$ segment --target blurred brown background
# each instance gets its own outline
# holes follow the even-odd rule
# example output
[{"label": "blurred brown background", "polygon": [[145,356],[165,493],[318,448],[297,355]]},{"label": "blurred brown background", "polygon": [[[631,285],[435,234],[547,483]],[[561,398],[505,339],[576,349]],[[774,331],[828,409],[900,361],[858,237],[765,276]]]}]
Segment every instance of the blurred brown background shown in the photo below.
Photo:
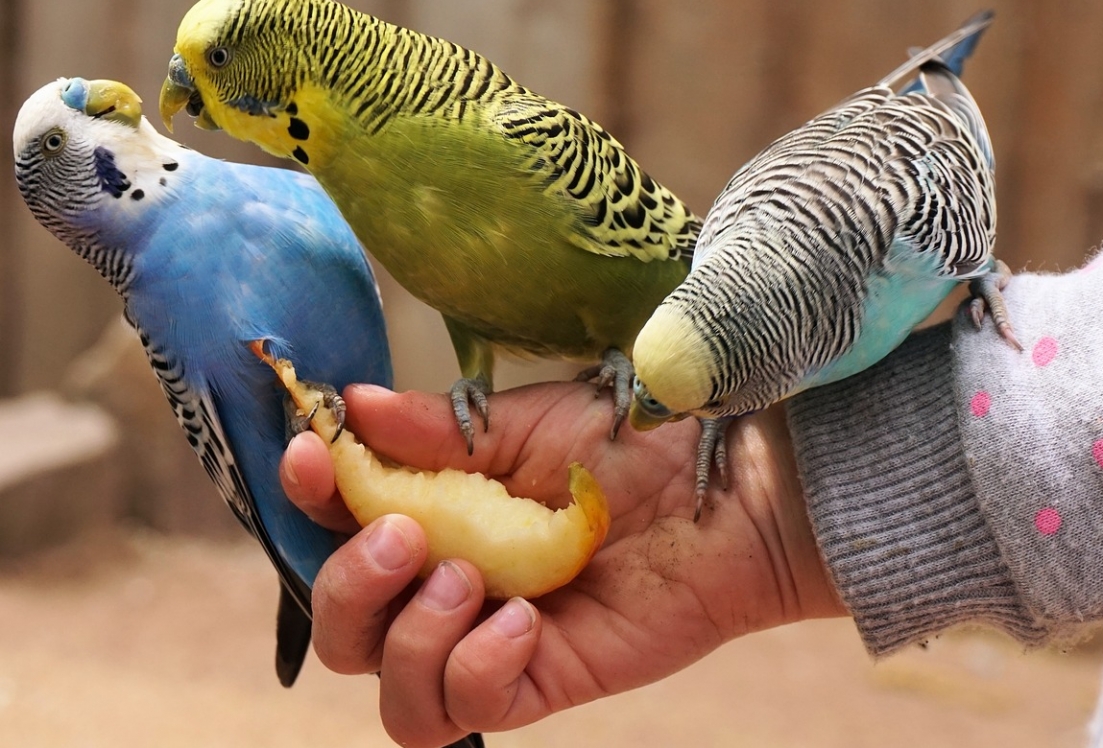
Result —
[{"label": "blurred brown background", "polygon": [[[0,745],[116,745],[302,745],[311,734],[319,746],[360,743],[379,735],[370,684],[334,678],[313,663],[290,695],[279,691],[269,665],[275,581],[256,549],[194,538],[242,538],[173,423],[135,341],[118,321],[120,302],[98,275],[35,223],[6,176],[0,190]],[[768,142],[896,67],[910,47],[935,41],[981,7],[995,7],[998,17],[966,68],[965,79],[986,115],[996,149],[1000,225],[998,254],[1014,268],[1053,271],[1073,267],[1103,236],[1103,2],[1003,0],[986,5],[955,0],[398,0],[353,0],[352,6],[481,51],[523,84],[592,115],[622,141],[649,172],[703,213],[736,168]],[[831,622],[760,635],[734,644],[680,679],[549,722],[495,745],[544,745],[566,739],[585,745],[692,743],[703,745],[1077,745],[1094,690],[1097,655],[1023,657],[1001,638],[953,639],[940,654],[913,653],[874,668],[867,663],[847,622]],[[179,20],[193,0],[0,0],[0,131],[8,133],[23,99],[59,75],[118,79],[132,85],[153,111]],[[382,277],[399,389],[444,390],[459,374],[440,318]],[[265,162],[259,149],[189,127],[181,117],[176,136],[201,151],[231,159]],[[517,363],[501,367],[499,387],[573,374],[563,364]],[[120,517],[175,535],[167,537],[114,530]],[[314,734],[299,725],[320,715],[340,726]],[[72,731],[44,726],[64,713],[74,719]],[[11,154],[0,148],[0,172],[11,175]]]}]

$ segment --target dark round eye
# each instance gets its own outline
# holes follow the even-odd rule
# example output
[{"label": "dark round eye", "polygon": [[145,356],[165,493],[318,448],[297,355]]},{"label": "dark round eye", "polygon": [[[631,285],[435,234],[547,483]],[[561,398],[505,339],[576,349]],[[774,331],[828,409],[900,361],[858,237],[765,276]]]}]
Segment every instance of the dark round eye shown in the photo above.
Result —
[{"label": "dark round eye", "polygon": [[66,135],[63,131],[55,129],[45,134],[41,140],[41,147],[43,152],[47,155],[55,155],[63,149],[67,141]]},{"label": "dark round eye", "polygon": [[221,68],[228,64],[232,57],[230,50],[225,47],[214,47],[207,54],[207,58],[210,65],[215,68]]}]

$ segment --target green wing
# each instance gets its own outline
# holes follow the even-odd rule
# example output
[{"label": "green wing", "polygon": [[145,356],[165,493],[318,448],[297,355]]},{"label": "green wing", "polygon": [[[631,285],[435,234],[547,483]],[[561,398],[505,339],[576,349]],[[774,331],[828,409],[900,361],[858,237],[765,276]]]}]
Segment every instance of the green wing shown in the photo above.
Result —
[{"label": "green wing", "polygon": [[526,148],[525,165],[542,184],[545,192],[569,201],[580,214],[580,229],[571,242],[584,250],[607,256],[634,257],[643,261],[670,260],[690,262],[702,221],[669,190],[648,176],[609,133],[580,113],[522,89],[513,90],[492,103],[488,120],[506,139]]}]

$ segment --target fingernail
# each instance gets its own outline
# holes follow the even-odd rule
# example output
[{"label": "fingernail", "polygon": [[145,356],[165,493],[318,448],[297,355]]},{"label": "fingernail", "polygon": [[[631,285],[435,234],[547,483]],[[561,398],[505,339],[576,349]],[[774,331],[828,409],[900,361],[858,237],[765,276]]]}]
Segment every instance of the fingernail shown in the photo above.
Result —
[{"label": "fingernail", "polygon": [[489,622],[492,629],[506,638],[515,638],[530,632],[535,624],[535,612],[530,604],[522,598],[512,598],[490,618]]},{"label": "fingernail", "polygon": [[376,397],[396,394],[391,390],[384,387],[368,383],[356,383],[348,386],[348,389],[354,391],[358,394],[365,396],[374,396]]},{"label": "fingernail", "polygon": [[435,569],[419,592],[419,596],[428,607],[441,611],[448,611],[457,607],[467,598],[471,591],[471,585],[463,573],[454,563],[447,561],[442,561]]},{"label": "fingernail", "polygon": [[294,454],[298,449],[296,445],[299,441],[297,436],[291,440],[286,449],[284,458],[281,462],[281,467],[283,471],[285,482],[294,487],[299,487],[300,483],[297,475],[293,467],[294,459]]},{"label": "fingernail", "polygon": [[387,571],[395,571],[409,564],[413,556],[413,548],[404,532],[390,521],[383,519],[371,531],[365,541],[367,551],[378,565]]}]

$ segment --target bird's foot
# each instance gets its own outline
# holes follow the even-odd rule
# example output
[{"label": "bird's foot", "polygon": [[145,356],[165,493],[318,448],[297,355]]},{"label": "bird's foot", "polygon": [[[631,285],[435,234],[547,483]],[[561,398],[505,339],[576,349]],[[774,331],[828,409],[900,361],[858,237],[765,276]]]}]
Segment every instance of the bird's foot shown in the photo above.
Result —
[{"label": "bird's foot", "polygon": [[489,409],[487,397],[491,391],[491,387],[484,379],[480,378],[461,378],[454,383],[450,391],[450,396],[455,417],[466,443],[469,456],[473,454],[474,442],[474,428],[469,406],[469,402],[474,404],[476,410],[483,420],[485,433],[489,427]]},{"label": "bird's foot", "polygon": [[1004,299],[1001,292],[1011,279],[1012,273],[1004,261],[997,260],[992,271],[971,281],[969,287],[973,297],[969,305],[969,314],[976,329],[981,329],[986,311],[990,315],[999,335],[1020,352],[1025,350],[1014,334]]},{"label": "bird's foot", "polygon": [[303,385],[322,394],[322,400],[308,413],[304,413],[299,410],[289,393],[284,394],[285,432],[288,441],[295,436],[310,429],[310,424],[320,405],[324,406],[332,411],[337,425],[332,442],[336,441],[343,431],[345,422],[346,410],[346,405],[344,400],[333,386],[325,383],[318,383],[301,380]]},{"label": "bird's foot", "polygon": [[714,465],[719,473],[722,490],[726,491],[729,487],[729,476],[726,441],[727,430],[735,419],[731,416],[715,419],[698,419],[702,429],[697,451],[696,464],[695,503],[694,522],[699,520],[707,490],[710,483],[712,469]]},{"label": "bird's foot", "polygon": [[585,381],[596,380],[597,391],[594,396],[600,396],[602,389],[613,387],[614,405],[614,419],[610,434],[610,440],[615,439],[631,405],[631,386],[634,373],[633,364],[623,352],[615,348],[609,348],[603,353],[602,363],[588,368],[579,373],[575,381]]}]

